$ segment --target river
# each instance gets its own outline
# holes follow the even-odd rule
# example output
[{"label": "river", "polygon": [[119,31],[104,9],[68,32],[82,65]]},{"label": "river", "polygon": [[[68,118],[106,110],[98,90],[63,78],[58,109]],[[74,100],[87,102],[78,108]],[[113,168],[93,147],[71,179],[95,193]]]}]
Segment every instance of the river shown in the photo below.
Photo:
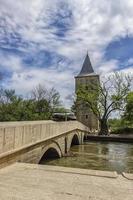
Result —
[{"label": "river", "polygon": [[44,164],[61,166],[78,168],[91,169],[98,170],[117,171],[118,173],[125,172],[133,173],[133,144],[124,143],[108,142],[86,142],[82,145],[76,145],[71,147],[71,152],[72,156],[68,157],[64,157],[57,159],[44,161]]}]

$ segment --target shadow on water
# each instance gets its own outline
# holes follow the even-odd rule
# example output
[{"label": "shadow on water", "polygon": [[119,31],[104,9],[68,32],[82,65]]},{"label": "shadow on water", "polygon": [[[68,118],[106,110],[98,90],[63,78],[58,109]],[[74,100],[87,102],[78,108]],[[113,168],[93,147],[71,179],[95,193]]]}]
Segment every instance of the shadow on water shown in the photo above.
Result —
[{"label": "shadow on water", "polygon": [[45,163],[54,159],[60,158],[60,157],[57,151],[55,151],[57,150],[53,148],[49,148],[44,154],[41,159],[39,163],[40,164],[45,164]]},{"label": "shadow on water", "polygon": [[45,160],[44,164],[55,165],[69,167],[81,168],[88,169],[100,170],[117,171],[118,173],[125,172],[133,173],[133,145],[131,144],[126,143],[100,142],[86,142],[82,145],[71,146],[71,151],[73,156],[53,159],[49,159]]}]

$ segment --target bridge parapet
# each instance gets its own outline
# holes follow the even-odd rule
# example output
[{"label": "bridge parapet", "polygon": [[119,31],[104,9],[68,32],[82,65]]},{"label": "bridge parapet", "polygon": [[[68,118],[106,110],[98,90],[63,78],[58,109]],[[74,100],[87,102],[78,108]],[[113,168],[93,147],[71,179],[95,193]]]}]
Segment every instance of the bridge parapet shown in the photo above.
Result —
[{"label": "bridge parapet", "polygon": [[52,121],[48,120],[50,121],[40,121],[20,122],[6,122],[0,123],[0,158],[9,153],[10,152],[15,151],[18,149],[24,148],[24,147],[38,142],[41,141],[49,139],[77,129],[84,131],[89,131],[88,127],[85,126],[81,123],[77,121],[60,122],[56,122]]}]

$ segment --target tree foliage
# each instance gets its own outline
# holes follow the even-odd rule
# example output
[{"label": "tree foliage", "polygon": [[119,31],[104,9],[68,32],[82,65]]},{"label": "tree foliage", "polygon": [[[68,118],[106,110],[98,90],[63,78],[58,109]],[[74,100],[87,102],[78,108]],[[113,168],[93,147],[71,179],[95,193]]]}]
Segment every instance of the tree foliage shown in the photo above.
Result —
[{"label": "tree foliage", "polygon": [[78,90],[77,93],[77,99],[76,103],[85,103],[88,107],[95,115],[99,121],[100,123],[100,130],[99,134],[103,134],[107,135],[108,133],[108,119],[113,111],[123,111],[125,108],[125,104],[127,95],[130,89],[131,82],[132,78],[127,75],[125,75],[121,73],[114,73],[102,81],[98,83],[91,82],[86,85],[81,85]]},{"label": "tree foliage", "polygon": [[51,119],[52,115],[52,113],[56,111],[56,109],[60,107],[60,96],[58,92],[53,88],[52,88],[48,90],[44,87],[41,85],[39,85],[31,91],[31,98],[27,99],[23,98],[23,97],[16,94],[14,90],[0,89],[0,121],[15,121],[34,120],[42,120]]},{"label": "tree foliage", "polygon": [[126,124],[130,126],[130,125],[133,126],[133,92],[131,92],[127,95],[126,102],[126,107],[123,117],[122,117]]}]

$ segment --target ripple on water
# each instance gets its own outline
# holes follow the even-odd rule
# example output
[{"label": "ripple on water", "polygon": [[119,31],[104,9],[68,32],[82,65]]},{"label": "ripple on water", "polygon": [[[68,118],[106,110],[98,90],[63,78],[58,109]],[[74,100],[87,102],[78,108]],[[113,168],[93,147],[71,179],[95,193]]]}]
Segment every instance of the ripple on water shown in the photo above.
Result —
[{"label": "ripple on water", "polygon": [[125,172],[129,172],[133,173],[133,145],[131,144],[124,143],[104,142],[86,142],[82,145],[77,145],[72,147],[71,150],[74,156],[70,157],[63,157],[59,159],[51,160],[44,161],[44,164],[56,165],[61,166],[72,167],[89,169],[102,170],[116,171],[119,173],[124,171]]}]

